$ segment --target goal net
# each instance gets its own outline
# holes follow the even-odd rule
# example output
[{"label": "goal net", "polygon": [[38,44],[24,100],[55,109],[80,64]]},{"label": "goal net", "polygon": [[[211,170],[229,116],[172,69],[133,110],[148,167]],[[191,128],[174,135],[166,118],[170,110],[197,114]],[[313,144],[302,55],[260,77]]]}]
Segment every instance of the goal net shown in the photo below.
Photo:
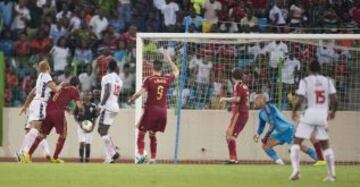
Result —
[{"label": "goal net", "polygon": [[[168,53],[180,69],[180,76],[172,85],[167,94],[169,112],[166,132],[159,138],[159,159],[170,160],[212,161],[216,160],[227,159],[227,149],[224,133],[232,115],[227,110],[231,105],[219,102],[219,97],[232,95],[233,83],[231,76],[231,69],[239,66],[246,74],[246,83],[250,89],[250,105],[252,110],[248,124],[238,138],[239,152],[239,158],[243,160],[268,160],[262,150],[260,145],[253,142],[252,137],[256,131],[258,122],[257,112],[254,108],[254,99],[256,94],[262,93],[268,95],[271,102],[277,105],[284,112],[291,109],[295,100],[295,94],[299,81],[307,75],[307,66],[311,61],[316,60],[322,64],[322,73],[330,78],[335,84],[340,102],[340,111],[360,111],[360,98],[358,94],[360,90],[360,68],[359,63],[360,51],[360,36],[348,34],[317,34],[313,35],[305,34],[208,34],[138,33],[137,38],[136,89],[140,90],[144,77],[151,75],[152,60],[163,60],[164,53]],[[142,113],[142,108],[145,98],[136,102],[136,122],[138,122]],[[170,67],[163,66],[163,73],[170,73]],[[344,156],[344,161],[353,161],[352,156]],[[285,148],[282,153],[286,160],[287,156]],[[340,132],[333,135],[338,137]],[[349,123],[357,123],[350,120]],[[342,116],[347,114],[342,112]]]}]

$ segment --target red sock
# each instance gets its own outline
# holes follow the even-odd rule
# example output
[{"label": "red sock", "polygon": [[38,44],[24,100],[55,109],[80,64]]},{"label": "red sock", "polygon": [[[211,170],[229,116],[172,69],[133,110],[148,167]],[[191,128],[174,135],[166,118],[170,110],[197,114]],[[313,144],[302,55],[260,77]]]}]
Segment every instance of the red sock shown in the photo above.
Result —
[{"label": "red sock", "polygon": [[31,156],[34,152],[40,143],[43,139],[41,136],[37,136],[34,142],[29,150],[28,154]]},{"label": "red sock", "polygon": [[229,140],[228,142],[229,156],[230,160],[237,160],[236,145],[236,144],[235,140]]},{"label": "red sock", "polygon": [[316,143],[313,144],[313,145],[315,149],[317,156],[317,157],[319,161],[323,161],[324,160],[322,150],[321,144],[318,142]]},{"label": "red sock", "polygon": [[65,138],[64,138],[60,136],[57,141],[56,147],[53,157],[54,159],[58,159],[59,155],[61,152],[65,142]]},{"label": "red sock", "polygon": [[141,155],[145,154],[144,153],[144,141],[145,133],[141,132],[138,133],[137,143],[138,153]]},{"label": "red sock", "polygon": [[157,145],[157,139],[155,135],[151,135],[149,136],[150,140],[150,147],[151,155],[151,159],[156,159]]}]

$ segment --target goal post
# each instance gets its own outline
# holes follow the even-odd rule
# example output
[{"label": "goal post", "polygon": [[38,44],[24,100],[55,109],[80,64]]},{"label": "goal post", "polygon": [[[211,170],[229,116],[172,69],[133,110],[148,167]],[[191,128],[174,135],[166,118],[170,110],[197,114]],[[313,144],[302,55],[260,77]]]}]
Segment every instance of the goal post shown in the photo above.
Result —
[{"label": "goal post", "polygon": [[[162,58],[162,53],[167,52],[172,53],[173,59],[179,67],[181,76],[169,91],[168,98],[169,108],[174,108],[178,117],[176,123],[174,143],[178,144],[180,137],[179,133],[181,129],[181,112],[188,109],[200,111],[204,110],[226,110],[229,106],[222,105],[215,100],[220,97],[231,94],[231,81],[230,70],[234,67],[239,67],[246,71],[248,84],[255,94],[266,92],[277,106],[282,110],[289,110],[293,101],[295,88],[299,80],[306,75],[306,66],[312,59],[319,59],[324,69],[324,73],[332,79],[341,90],[337,90],[341,97],[341,110],[360,110],[360,99],[350,102],[351,90],[360,90],[360,77],[348,73],[360,70],[360,34],[354,34],[234,34],[212,33],[207,34],[201,33],[137,33],[136,44],[136,90],[141,89],[143,78],[150,75],[149,68],[151,61]],[[135,122],[138,123],[142,114],[143,98],[139,98],[135,104]],[[174,162],[182,158],[178,156],[181,152],[180,145],[174,145]],[[198,54],[204,63],[201,67],[192,61]],[[295,57],[299,62],[301,67],[296,66],[292,67],[287,63],[293,63]],[[136,145],[137,131],[135,128],[135,155],[137,151]],[[350,68],[348,64],[356,64],[356,70]],[[170,72],[170,67],[164,67],[164,72]],[[209,75],[205,78],[201,73]],[[283,47],[278,46],[280,42]],[[343,88],[346,83],[347,88]],[[219,131],[219,136],[223,135]]]}]

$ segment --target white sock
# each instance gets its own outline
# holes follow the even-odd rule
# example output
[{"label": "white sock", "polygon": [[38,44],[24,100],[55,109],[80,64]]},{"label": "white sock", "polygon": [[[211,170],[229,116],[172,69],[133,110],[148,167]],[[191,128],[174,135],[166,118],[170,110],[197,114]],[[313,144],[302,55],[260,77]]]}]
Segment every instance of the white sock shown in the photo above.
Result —
[{"label": "white sock", "polygon": [[35,128],[31,128],[29,132],[25,135],[24,142],[25,143],[23,149],[27,153],[33,144],[36,138],[39,134],[39,131]]},{"label": "white sock", "polygon": [[324,157],[327,163],[327,165],[328,175],[333,177],[337,176],[335,174],[335,158],[333,150],[330,148],[327,149],[323,151]]},{"label": "white sock", "polygon": [[26,144],[26,138],[25,138],[27,134],[26,133],[21,144],[18,150],[18,153],[21,153],[23,151]]},{"label": "white sock", "polygon": [[44,155],[46,156],[50,156],[50,150],[49,145],[46,139],[43,139],[40,143],[39,145],[42,147]]},{"label": "white sock", "polygon": [[114,146],[109,135],[104,135],[106,136],[102,136],[101,138],[105,146],[106,154],[108,156],[110,156],[110,159],[116,152],[115,148]]},{"label": "white sock", "polygon": [[291,149],[290,157],[292,165],[294,171],[300,171],[300,146],[295,144],[293,146],[292,144],[290,151]]}]

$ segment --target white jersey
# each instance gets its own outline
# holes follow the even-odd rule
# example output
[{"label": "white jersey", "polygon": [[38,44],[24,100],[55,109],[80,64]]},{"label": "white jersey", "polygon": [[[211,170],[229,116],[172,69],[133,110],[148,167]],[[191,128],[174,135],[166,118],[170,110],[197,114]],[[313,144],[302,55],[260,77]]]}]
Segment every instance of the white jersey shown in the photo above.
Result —
[{"label": "white jersey", "polygon": [[123,83],[118,74],[113,72],[114,73],[105,74],[107,75],[103,76],[101,83],[101,99],[102,99],[105,92],[105,86],[106,84],[110,84],[110,95],[104,106],[105,109],[112,112],[117,112],[119,111],[118,98],[120,94],[123,84]]},{"label": "white jersey", "polygon": [[298,95],[303,95],[306,99],[307,103],[307,107],[303,116],[301,122],[310,124],[315,125],[327,125],[327,118],[328,116],[330,95],[336,93],[336,90],[332,81],[328,78],[324,76],[320,75],[310,75],[305,78],[301,80],[297,92]]},{"label": "white jersey", "polygon": [[51,90],[48,86],[48,83],[53,80],[48,72],[44,73],[40,73],[38,76],[36,83],[35,90],[36,88],[35,92],[36,96],[35,94],[34,100],[40,100],[44,102],[47,102],[50,97]]}]

